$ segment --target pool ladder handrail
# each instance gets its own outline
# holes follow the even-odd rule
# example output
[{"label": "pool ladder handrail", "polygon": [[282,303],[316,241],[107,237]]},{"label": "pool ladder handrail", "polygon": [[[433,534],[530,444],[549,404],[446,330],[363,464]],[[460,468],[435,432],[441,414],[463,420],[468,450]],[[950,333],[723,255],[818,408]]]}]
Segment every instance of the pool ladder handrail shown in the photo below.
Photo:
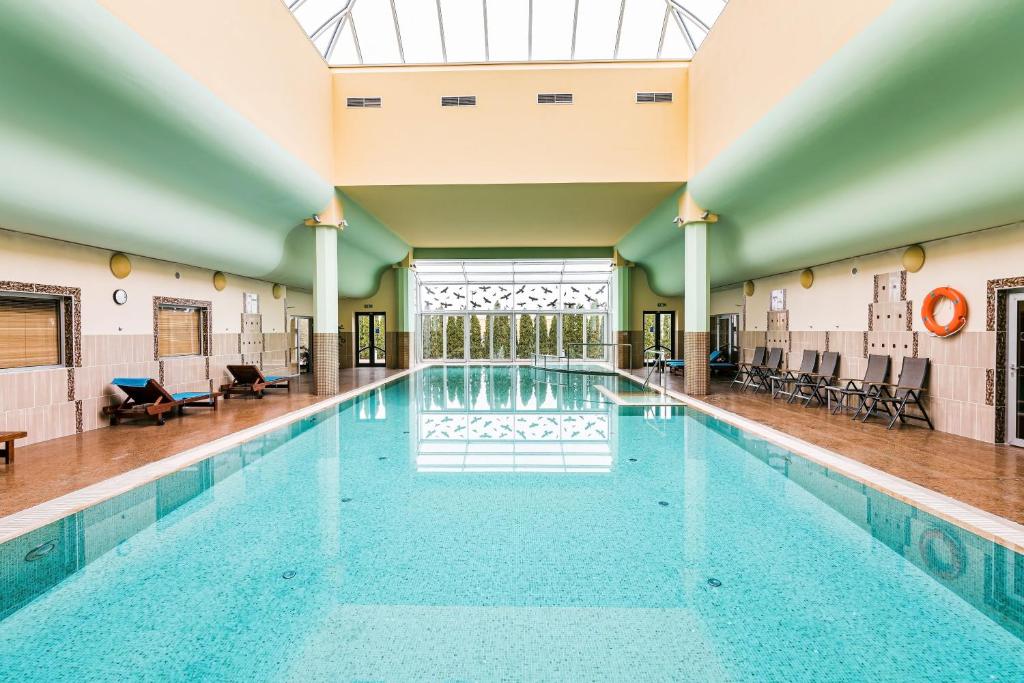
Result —
[{"label": "pool ladder handrail", "polygon": [[[643,384],[643,389],[648,389],[650,385],[650,380],[653,373],[657,370],[661,376],[661,386],[663,393],[666,388],[666,363],[667,357],[672,353],[670,348],[660,345],[655,345],[644,350],[644,355],[643,362],[647,369],[645,380]],[[649,357],[653,362],[648,365]]]}]

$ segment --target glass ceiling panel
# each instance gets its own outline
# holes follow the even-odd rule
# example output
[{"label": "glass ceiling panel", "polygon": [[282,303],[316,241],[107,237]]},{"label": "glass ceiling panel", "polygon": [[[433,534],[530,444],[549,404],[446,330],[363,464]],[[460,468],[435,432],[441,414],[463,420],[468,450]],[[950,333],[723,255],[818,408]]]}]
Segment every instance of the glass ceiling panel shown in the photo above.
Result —
[{"label": "glass ceiling panel", "polygon": [[529,3],[522,0],[487,0],[489,51],[489,59],[493,61],[528,61],[528,33],[530,12]]},{"label": "glass ceiling panel", "polygon": [[441,0],[442,17],[448,62],[485,62],[485,47],[483,5],[482,0]]},{"label": "glass ceiling panel", "polygon": [[691,59],[728,0],[283,0],[319,51],[331,65],[544,61],[548,60]]},{"label": "glass ceiling panel", "polygon": [[666,8],[648,0],[625,0],[622,27],[617,57],[627,59],[655,59]]},{"label": "glass ceiling panel", "polygon": [[570,60],[574,10],[575,4],[574,0],[533,0],[532,60]]},{"label": "glass ceiling panel", "polygon": [[429,0],[395,0],[396,9],[400,25],[405,60],[410,63],[441,63],[445,61],[442,50],[436,3]]},{"label": "glass ceiling panel", "polygon": [[356,2],[349,22],[353,25],[355,32],[360,38],[359,46],[365,63],[372,64],[393,64],[402,62],[399,52],[395,21],[390,2],[371,2]]},{"label": "glass ceiling panel", "polygon": [[583,60],[590,59],[607,59],[614,51],[621,0],[583,0],[580,4],[577,22],[577,31],[574,58]]}]

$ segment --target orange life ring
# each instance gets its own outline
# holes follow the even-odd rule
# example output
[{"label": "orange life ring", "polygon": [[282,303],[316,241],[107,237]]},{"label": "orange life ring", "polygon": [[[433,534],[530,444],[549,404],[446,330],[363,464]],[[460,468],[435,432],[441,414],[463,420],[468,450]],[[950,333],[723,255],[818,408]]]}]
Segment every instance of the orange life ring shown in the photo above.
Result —
[{"label": "orange life ring", "polygon": [[[957,333],[966,325],[968,309],[966,300],[962,293],[950,287],[939,287],[928,293],[925,297],[921,313],[925,327],[933,334],[940,337],[946,337]],[[953,317],[950,322],[943,326],[938,323],[934,316],[935,308],[941,298],[949,299],[954,305]]]}]

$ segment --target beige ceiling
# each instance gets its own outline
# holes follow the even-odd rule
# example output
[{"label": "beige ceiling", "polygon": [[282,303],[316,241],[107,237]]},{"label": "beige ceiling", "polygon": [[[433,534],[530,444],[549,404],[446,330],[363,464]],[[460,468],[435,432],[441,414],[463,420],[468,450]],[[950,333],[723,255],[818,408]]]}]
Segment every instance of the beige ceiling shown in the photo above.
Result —
[{"label": "beige ceiling", "polygon": [[387,225],[411,246],[422,248],[451,247],[504,247],[611,246],[656,206],[680,187],[681,183],[631,183],[360,186],[346,186],[340,189]]}]

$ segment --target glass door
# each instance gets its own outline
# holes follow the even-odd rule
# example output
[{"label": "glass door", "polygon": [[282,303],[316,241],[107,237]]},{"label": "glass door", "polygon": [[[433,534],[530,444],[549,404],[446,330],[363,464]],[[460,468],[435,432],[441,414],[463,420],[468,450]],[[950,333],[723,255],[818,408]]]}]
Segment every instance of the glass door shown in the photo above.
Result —
[{"label": "glass door", "polygon": [[385,341],[386,323],[385,312],[371,312],[369,313],[356,313],[355,318],[357,337],[356,365],[363,367],[381,367],[385,365]]},{"label": "glass door", "polygon": [[522,360],[528,360],[532,358],[532,354],[537,353],[537,315],[528,313],[526,314],[516,314],[515,318],[516,322],[516,337],[515,344],[516,358]]},{"label": "glass door", "polygon": [[724,353],[730,362],[737,362],[739,354],[738,345],[739,314],[719,314],[710,317],[710,333],[711,351],[720,350]]},{"label": "glass door", "polygon": [[484,314],[475,314],[469,314],[469,338],[470,360],[489,360],[491,357],[491,335],[492,329],[491,320],[491,316]]},{"label": "glass door", "polygon": [[1024,359],[1024,293],[1013,293],[1008,296],[1008,302],[1007,385],[1007,443],[1024,448],[1024,375],[1020,366]]},{"label": "glass door", "polygon": [[674,341],[675,311],[644,311],[643,316],[644,340],[644,351],[657,347],[664,347],[659,350],[668,350],[668,358],[676,358]]},{"label": "glass door", "polygon": [[445,358],[449,360],[462,360],[466,358],[465,339],[465,315],[444,315]]},{"label": "glass door", "polygon": [[491,358],[494,360],[500,360],[504,361],[511,360],[512,340],[512,318],[510,314],[500,314],[491,316],[491,330],[492,334],[491,351]]}]

